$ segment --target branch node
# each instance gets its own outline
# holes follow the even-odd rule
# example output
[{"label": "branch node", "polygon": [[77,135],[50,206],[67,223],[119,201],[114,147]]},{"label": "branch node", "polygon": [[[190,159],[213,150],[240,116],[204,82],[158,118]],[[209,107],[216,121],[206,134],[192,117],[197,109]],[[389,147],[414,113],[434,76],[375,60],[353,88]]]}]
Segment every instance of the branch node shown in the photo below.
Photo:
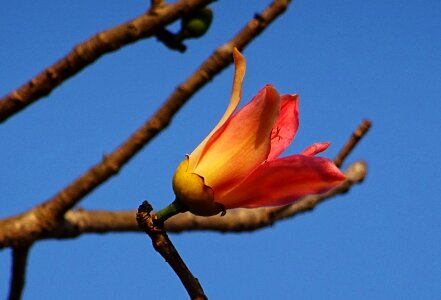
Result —
[{"label": "branch node", "polygon": [[145,231],[150,236],[153,231],[154,227],[153,220],[151,213],[153,209],[152,205],[148,202],[147,201],[143,201],[143,203],[138,207],[138,211],[136,215],[136,218],[139,228]]},{"label": "branch node", "polygon": [[23,97],[22,97],[18,91],[19,90],[15,90],[11,93],[11,97],[12,101],[16,102],[17,103],[20,105],[21,105],[26,102],[25,101]]},{"label": "branch node", "polygon": [[265,23],[265,19],[263,18],[261,14],[257,13],[255,13],[254,18],[258,21],[262,23]]},{"label": "branch node", "polygon": [[111,155],[104,154],[103,157],[103,164],[112,170],[113,173],[116,174],[119,172],[120,168],[120,166],[113,160]]}]

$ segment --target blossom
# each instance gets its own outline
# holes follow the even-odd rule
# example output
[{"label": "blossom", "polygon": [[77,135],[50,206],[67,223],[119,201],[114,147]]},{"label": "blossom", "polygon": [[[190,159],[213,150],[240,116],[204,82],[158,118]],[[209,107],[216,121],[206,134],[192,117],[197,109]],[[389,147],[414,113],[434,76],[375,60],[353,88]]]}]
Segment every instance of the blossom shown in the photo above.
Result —
[{"label": "blossom", "polygon": [[251,101],[236,112],[241,96],[241,87],[245,72],[245,60],[238,50],[234,49],[233,53],[235,65],[235,71],[231,99],[224,115],[212,131],[192,153],[186,157],[178,167],[173,178],[173,187],[177,200],[194,214],[208,216],[234,208],[253,208],[265,206],[279,206],[289,204],[308,194],[318,194],[328,191],[342,182],[346,178],[330,159],[314,156],[328,148],[329,143],[316,143],[305,149],[302,153],[279,158],[280,154],[290,145],[298,129],[298,95],[280,95],[272,85],[264,86]]}]

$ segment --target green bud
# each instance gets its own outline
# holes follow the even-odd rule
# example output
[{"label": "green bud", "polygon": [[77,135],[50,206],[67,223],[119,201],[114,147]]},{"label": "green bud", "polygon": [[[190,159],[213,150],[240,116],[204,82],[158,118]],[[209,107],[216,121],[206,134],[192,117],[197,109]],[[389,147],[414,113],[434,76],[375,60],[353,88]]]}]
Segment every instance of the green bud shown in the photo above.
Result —
[{"label": "green bud", "polygon": [[198,38],[204,35],[208,30],[212,22],[213,18],[213,12],[208,6],[198,11],[183,18],[181,22],[181,31],[183,35],[183,38]]}]

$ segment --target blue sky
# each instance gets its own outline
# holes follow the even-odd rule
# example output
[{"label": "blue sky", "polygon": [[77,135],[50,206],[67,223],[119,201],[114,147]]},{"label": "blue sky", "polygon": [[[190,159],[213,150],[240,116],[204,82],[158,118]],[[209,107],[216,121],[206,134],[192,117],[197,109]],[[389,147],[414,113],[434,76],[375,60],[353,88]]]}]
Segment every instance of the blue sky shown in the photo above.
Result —
[{"label": "blue sky", "polygon": [[[315,141],[332,141],[332,146],[324,155],[333,157],[363,117],[373,120],[373,128],[344,165],[362,158],[370,165],[366,181],[349,192],[318,207],[315,211],[257,232],[240,234],[188,233],[170,236],[189,267],[200,280],[210,299],[394,299],[437,299],[441,293],[441,257],[440,212],[441,159],[437,150],[440,146],[441,42],[441,1],[327,1],[293,1],[288,11],[244,51],[248,66],[243,93],[243,104],[266,83],[274,84],[280,93],[300,93],[300,131],[286,154],[297,153]],[[144,40],[104,57],[41,100],[0,126],[0,173],[1,217],[19,213],[48,198],[117,146],[155,111],[176,86],[181,82],[219,45],[226,41],[269,1],[214,2],[215,19],[212,28],[203,39],[189,41],[186,54],[172,52],[154,40]],[[184,299],[187,294],[175,275],[152,248],[144,234],[111,234],[102,236],[90,235],[67,241],[45,241],[34,246],[31,253],[24,299],[129,299],[149,296],[153,299]],[[6,94],[64,55],[75,45],[97,32],[121,23],[144,12],[149,1],[104,1],[92,3],[83,1],[11,1],[3,4],[0,14],[0,94]],[[91,209],[134,209],[146,198],[158,209],[172,201],[171,176],[184,154],[191,152],[218,121],[228,103],[233,70],[231,66],[196,95],[177,115],[170,126],[128,164],[122,171],[83,200],[80,207]],[[6,297],[10,264],[10,250],[0,251],[0,298]]]}]

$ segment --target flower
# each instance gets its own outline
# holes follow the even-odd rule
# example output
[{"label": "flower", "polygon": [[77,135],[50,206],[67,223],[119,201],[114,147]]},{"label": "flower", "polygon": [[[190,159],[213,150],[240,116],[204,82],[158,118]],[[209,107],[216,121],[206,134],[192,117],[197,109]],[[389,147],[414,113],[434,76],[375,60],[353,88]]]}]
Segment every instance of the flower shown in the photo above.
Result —
[{"label": "flower", "polygon": [[188,210],[197,215],[208,216],[234,208],[253,208],[265,206],[279,206],[291,203],[305,195],[324,193],[339,184],[346,178],[332,161],[315,155],[327,149],[330,143],[315,143],[299,154],[278,158],[281,153],[290,145],[298,129],[298,95],[280,95],[272,85],[265,85],[247,105],[236,112],[241,96],[241,87],[245,72],[245,60],[238,50],[234,49],[233,53],[235,65],[235,71],[231,99],[226,111],[217,125],[195,150],[181,162],[173,178],[173,187],[177,201],[185,206]]}]

